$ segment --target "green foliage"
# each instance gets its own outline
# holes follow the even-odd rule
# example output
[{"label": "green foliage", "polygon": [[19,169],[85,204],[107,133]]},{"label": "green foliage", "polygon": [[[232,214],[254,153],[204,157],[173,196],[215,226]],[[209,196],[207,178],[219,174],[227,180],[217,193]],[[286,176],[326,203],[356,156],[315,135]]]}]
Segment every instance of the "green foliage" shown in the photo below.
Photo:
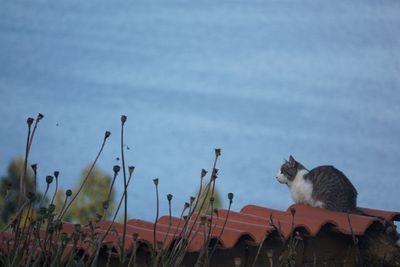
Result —
[{"label": "green foliage", "polygon": [[[20,156],[12,160],[8,167],[7,175],[0,178],[0,226],[3,226],[8,223],[12,215],[16,212],[18,201],[20,189],[20,177],[23,175],[24,161]],[[26,192],[34,188],[34,176],[33,172],[29,166],[28,168],[25,185],[26,187]]]},{"label": "green foliage", "polygon": [[[94,168],[90,174],[82,190],[74,202],[65,214],[64,219],[66,221],[85,224],[92,220],[99,214],[103,215],[103,203],[107,200],[110,190],[112,179],[109,175],[97,168]],[[109,219],[112,214],[115,207],[114,190],[112,189],[109,199],[107,212],[105,214],[105,219]],[[62,189],[57,194],[55,203],[57,208],[60,209],[63,205],[65,198],[65,193]],[[82,171],[79,183],[76,187],[71,190],[75,195],[78,190],[78,185],[81,185],[88,173],[90,167],[87,167]]]}]

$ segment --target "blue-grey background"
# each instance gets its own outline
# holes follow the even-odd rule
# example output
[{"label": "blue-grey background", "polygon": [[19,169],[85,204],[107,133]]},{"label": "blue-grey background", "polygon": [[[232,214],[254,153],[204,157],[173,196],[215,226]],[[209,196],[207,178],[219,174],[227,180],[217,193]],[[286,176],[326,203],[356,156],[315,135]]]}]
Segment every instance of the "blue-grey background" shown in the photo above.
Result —
[{"label": "blue-grey background", "polygon": [[[44,176],[58,169],[61,173],[60,180],[64,189],[74,185],[82,169],[93,161],[106,129],[113,133],[97,166],[111,174],[119,156],[120,114],[128,115],[126,126],[127,164],[136,166],[135,177],[129,191],[129,216],[151,220],[155,217],[155,196],[152,178],[160,177],[160,193],[164,199],[167,193],[174,194],[174,214],[178,214],[185,201],[196,192],[201,168],[211,169],[215,146],[223,149],[219,164],[220,172],[217,185],[224,198],[228,192],[235,192],[233,209],[237,210],[249,203],[285,210],[292,202],[287,187],[276,182],[275,175],[284,158],[292,154],[308,168],[331,163],[346,173],[359,190],[359,206],[399,211],[400,109],[400,2],[396,0],[324,1],[224,0],[168,1],[164,0],[128,1],[36,1],[0,0],[0,111],[1,115],[0,148],[0,174],[4,174],[11,159],[23,154],[26,131],[26,118],[41,112],[46,116],[40,124],[32,149],[31,163],[38,162],[44,188]],[[161,213],[167,213],[167,203],[163,200]]]}]

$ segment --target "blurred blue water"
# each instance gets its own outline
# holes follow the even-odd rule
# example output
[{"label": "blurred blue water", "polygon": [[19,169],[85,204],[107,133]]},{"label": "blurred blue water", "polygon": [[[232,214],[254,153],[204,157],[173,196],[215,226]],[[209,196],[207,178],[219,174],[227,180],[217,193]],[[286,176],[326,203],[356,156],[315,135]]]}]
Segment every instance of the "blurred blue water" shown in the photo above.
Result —
[{"label": "blurred blue water", "polygon": [[[213,161],[213,147],[222,147],[218,188],[224,197],[231,191],[235,193],[234,210],[249,203],[284,209],[292,202],[287,188],[275,181],[275,174],[284,159],[291,153],[309,169],[322,164],[333,164],[346,173],[359,190],[359,206],[398,210],[400,123],[400,1],[329,1],[199,1],[14,1],[1,1],[0,18],[0,111],[3,117],[0,135],[0,173],[4,174],[11,158],[23,153],[26,131],[25,118],[41,112],[45,115],[34,142],[31,162],[38,162],[41,177],[60,169],[63,188],[73,186],[81,170],[93,160],[106,130],[111,130],[113,134],[98,165],[110,173],[119,156],[119,115],[127,114],[126,143],[131,149],[125,151],[128,163],[136,166],[136,174],[129,192],[130,216],[147,219],[154,218],[155,199],[152,178],[160,177],[160,194],[174,193],[174,213],[178,214],[185,200],[196,192],[201,168],[210,169]],[[162,205],[162,214],[167,212],[166,200]]]}]

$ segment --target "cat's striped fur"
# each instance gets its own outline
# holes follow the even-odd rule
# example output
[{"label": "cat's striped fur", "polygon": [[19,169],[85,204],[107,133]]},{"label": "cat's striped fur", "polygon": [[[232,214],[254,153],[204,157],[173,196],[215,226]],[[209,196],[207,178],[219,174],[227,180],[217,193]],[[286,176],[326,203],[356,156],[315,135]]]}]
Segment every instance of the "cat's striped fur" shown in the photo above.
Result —
[{"label": "cat's striped fur", "polygon": [[309,205],[335,211],[354,213],[361,213],[357,208],[357,192],[356,190],[348,178],[339,170],[332,166],[320,166],[308,171],[305,167],[290,156],[288,161],[285,162],[281,167],[277,176],[277,180],[281,183],[287,184],[291,192],[292,197],[295,203]]},{"label": "cat's striped fur", "polygon": [[[298,204],[304,204],[334,211],[358,214],[369,216],[357,208],[357,191],[345,174],[333,166],[326,165],[317,167],[309,171],[302,164],[298,162],[290,155],[288,159],[280,168],[276,178],[279,182],[288,186],[294,202]],[[387,233],[397,246],[400,246],[400,240],[396,228],[393,223],[381,218],[389,231]]]}]

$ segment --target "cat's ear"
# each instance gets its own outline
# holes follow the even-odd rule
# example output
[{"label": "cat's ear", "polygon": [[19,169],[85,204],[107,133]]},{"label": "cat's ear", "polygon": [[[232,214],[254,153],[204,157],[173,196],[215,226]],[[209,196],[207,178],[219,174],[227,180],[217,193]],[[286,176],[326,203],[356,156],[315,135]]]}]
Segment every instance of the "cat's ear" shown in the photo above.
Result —
[{"label": "cat's ear", "polygon": [[295,160],[291,154],[289,157],[289,161],[290,163],[294,163],[295,161]]}]

